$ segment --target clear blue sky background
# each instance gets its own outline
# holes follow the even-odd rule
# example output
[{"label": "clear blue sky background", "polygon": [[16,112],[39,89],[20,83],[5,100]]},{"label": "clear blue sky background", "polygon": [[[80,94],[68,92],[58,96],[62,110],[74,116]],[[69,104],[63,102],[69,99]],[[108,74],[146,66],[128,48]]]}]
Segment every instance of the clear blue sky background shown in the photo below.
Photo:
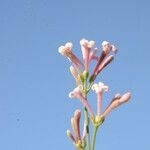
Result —
[{"label": "clear blue sky background", "polygon": [[[76,108],[83,108],[79,101],[75,99],[69,101],[68,94],[74,87],[74,82],[72,77],[69,72],[70,61],[60,56],[57,49],[61,45],[68,41],[72,41],[75,46],[74,51],[81,59],[81,53],[79,45],[79,40],[84,37],[88,39],[92,39],[96,41],[98,47],[100,47],[102,41],[107,40],[117,45],[119,51],[114,62],[106,69],[96,81],[102,81],[110,86],[110,92],[104,95],[104,106],[108,103],[113,95],[117,92],[123,93],[129,90],[132,92],[132,101],[126,105],[119,108],[109,115],[97,136],[96,149],[107,150],[128,150],[126,149],[146,150],[150,150],[150,119],[149,82],[150,72],[149,68],[150,64],[150,53],[149,49],[150,37],[150,16],[150,4],[149,0],[128,0],[124,1],[118,0],[95,0],[91,1],[85,0],[27,0],[0,0],[0,150],[59,150],[74,149],[71,142],[66,135],[66,129],[70,128],[70,119],[73,113]],[[96,108],[96,96],[92,95],[90,100],[93,110]]]}]

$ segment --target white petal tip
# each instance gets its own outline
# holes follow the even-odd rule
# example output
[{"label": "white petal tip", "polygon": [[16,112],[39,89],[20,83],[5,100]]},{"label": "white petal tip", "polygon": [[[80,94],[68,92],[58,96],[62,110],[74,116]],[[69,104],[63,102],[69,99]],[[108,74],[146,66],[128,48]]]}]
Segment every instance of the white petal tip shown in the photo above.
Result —
[{"label": "white petal tip", "polygon": [[64,49],[65,47],[64,46],[60,46],[58,49],[58,52],[62,54],[63,54]]},{"label": "white petal tip", "polygon": [[102,47],[103,46],[110,44],[108,41],[103,41],[102,43]]},{"label": "white petal tip", "polygon": [[72,49],[73,45],[71,42],[67,42],[65,45],[65,47],[70,48],[68,49]]},{"label": "white petal tip", "polygon": [[74,98],[74,93],[72,92],[70,92],[68,96],[70,97],[68,98]]},{"label": "white petal tip", "polygon": [[117,53],[118,49],[113,45],[111,45],[112,47],[112,51],[115,53]]}]

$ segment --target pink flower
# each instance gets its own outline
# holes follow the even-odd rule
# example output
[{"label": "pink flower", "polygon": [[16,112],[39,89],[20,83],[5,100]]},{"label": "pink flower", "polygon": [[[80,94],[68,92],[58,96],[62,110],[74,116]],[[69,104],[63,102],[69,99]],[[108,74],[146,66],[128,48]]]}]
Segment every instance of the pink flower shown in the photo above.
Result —
[{"label": "pink flower", "polygon": [[80,42],[82,53],[83,58],[85,62],[84,67],[85,65],[85,71],[89,72],[88,71],[88,67],[90,59],[90,51],[93,46],[94,48],[95,42],[96,41],[89,41],[85,39],[82,39]]},{"label": "pink flower", "polygon": [[100,82],[97,84],[93,84],[92,89],[92,90],[96,92],[97,96],[97,115],[100,115],[101,111],[102,103],[102,96],[103,92],[107,92],[109,89],[109,87],[105,85],[103,84],[105,83]]},{"label": "pink flower", "polygon": [[114,55],[110,55],[109,57],[109,54],[111,51],[115,53],[117,52],[117,48],[113,45],[112,45],[108,42],[107,41],[103,41],[102,44],[102,52],[99,58],[98,57],[98,61],[94,70],[90,78],[90,82],[93,82],[98,74],[112,61],[114,57],[112,56]]},{"label": "pink flower", "polygon": [[80,68],[79,70],[79,65],[81,65],[83,67],[84,66],[81,61],[76,57],[78,56],[75,56],[75,55],[72,51],[73,44],[70,42],[69,42],[64,45],[66,46],[60,46],[58,50],[58,52],[62,54],[62,55],[67,57],[73,64],[77,70],[79,74],[80,72],[81,74]]},{"label": "pink flower", "polygon": [[92,120],[94,120],[94,114],[90,106],[87,101],[83,96],[81,92],[83,89],[82,85],[79,85],[79,86],[74,89],[74,90],[69,93],[69,97],[72,98],[76,98],[80,99],[80,100],[84,106],[84,108],[85,106],[91,116]]},{"label": "pink flower", "polygon": [[107,54],[109,54],[111,51],[115,53],[117,52],[117,48],[113,45],[112,45],[107,41],[103,41],[102,44],[102,50]]},{"label": "pink flower", "polygon": [[131,97],[131,93],[129,92],[125,93],[122,97],[120,94],[116,94],[106,109],[103,113],[102,116],[106,117],[113,109],[129,101]]}]

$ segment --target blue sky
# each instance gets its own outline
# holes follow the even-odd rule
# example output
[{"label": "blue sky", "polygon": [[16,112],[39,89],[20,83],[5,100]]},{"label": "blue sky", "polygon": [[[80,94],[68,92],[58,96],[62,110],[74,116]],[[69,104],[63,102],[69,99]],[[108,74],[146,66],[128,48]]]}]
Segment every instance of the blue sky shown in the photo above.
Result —
[{"label": "blue sky", "polygon": [[[68,93],[75,87],[73,79],[69,72],[70,61],[60,56],[57,49],[61,45],[68,41],[74,42],[74,52],[81,58],[81,53],[79,43],[80,39],[84,37],[90,40],[95,40],[99,48],[102,41],[107,40],[115,44],[119,48],[119,52],[116,57],[114,62],[98,77],[96,81],[102,81],[110,86],[110,92],[104,95],[104,106],[108,103],[111,97],[117,92],[123,93],[129,90],[132,92],[132,100],[128,104],[121,107],[111,113],[105,121],[97,136],[96,149],[108,150],[112,149],[119,150],[133,149],[140,150],[149,150],[150,146],[149,142],[150,136],[150,117],[148,117],[150,113],[149,88],[149,81],[150,71],[148,66],[150,65],[149,36],[150,19],[149,17],[150,11],[149,7],[150,3],[148,0],[128,0],[124,1],[116,0],[95,0],[91,1],[85,0],[81,1],[61,0],[63,1],[54,0],[0,0],[0,149],[5,150],[42,150],[73,149],[72,143],[66,136],[66,129],[70,128],[70,119],[75,109],[83,107],[77,99],[69,100]],[[93,109],[96,107],[96,97],[94,94],[89,101]]]}]

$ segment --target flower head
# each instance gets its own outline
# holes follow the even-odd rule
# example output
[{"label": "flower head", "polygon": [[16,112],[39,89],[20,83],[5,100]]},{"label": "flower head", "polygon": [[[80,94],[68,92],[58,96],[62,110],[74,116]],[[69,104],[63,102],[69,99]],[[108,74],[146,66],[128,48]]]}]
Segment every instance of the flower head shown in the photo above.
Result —
[{"label": "flower head", "polygon": [[61,53],[61,54],[66,56],[69,57],[69,53],[72,53],[70,51],[72,50],[73,44],[70,42],[68,42],[64,45],[66,46],[61,46],[58,48],[58,52]]},{"label": "flower head", "polygon": [[111,63],[114,58],[114,57],[113,55],[109,55],[109,54],[111,51],[115,53],[117,52],[117,48],[113,45],[112,45],[107,41],[103,41],[102,44],[102,51],[99,57],[97,58],[96,56],[97,62],[96,67],[95,67],[91,76],[90,77],[90,82],[93,82],[98,74],[109,64]]},{"label": "flower head", "polygon": [[103,51],[107,54],[111,52],[110,51],[117,53],[115,52],[117,52],[117,48],[113,45],[112,45],[107,41],[103,41],[102,43],[102,47]]},{"label": "flower head", "polygon": [[80,73],[79,65],[81,65],[83,67],[84,66],[77,56],[72,52],[72,50],[73,44],[70,42],[69,42],[64,45],[66,46],[61,46],[58,48],[58,52],[62,55],[67,57],[69,60],[70,61],[72,62],[76,69],[77,69],[78,73]]},{"label": "flower head", "polygon": [[106,93],[109,89],[109,87],[105,85],[103,84],[105,83],[99,82],[98,84],[93,84],[92,89],[92,90],[96,92],[96,93],[103,92],[105,91]]},{"label": "flower head", "polygon": [[83,88],[83,86],[81,84],[77,86],[74,90],[69,93],[69,97],[72,98],[74,98],[78,96],[76,95],[80,95]]},{"label": "flower head", "polygon": [[86,48],[91,48],[95,45],[95,41],[91,41],[93,40],[89,41],[87,40],[83,38],[82,40],[81,38],[80,45]]}]

